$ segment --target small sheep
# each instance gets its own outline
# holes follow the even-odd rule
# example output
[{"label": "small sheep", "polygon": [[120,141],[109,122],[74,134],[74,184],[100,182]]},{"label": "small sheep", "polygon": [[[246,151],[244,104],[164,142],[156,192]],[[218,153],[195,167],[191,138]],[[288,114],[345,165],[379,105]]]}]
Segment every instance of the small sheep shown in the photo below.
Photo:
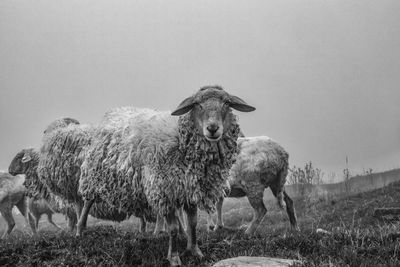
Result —
[{"label": "small sheep", "polygon": [[[86,151],[93,141],[93,136],[100,129],[92,125],[80,124],[77,120],[69,118],[63,118],[54,121],[47,127],[44,133],[42,145],[39,155],[39,160],[37,168],[38,177],[41,185],[45,186],[51,193],[60,197],[65,201],[74,205],[78,219],[83,209],[83,200],[81,195],[78,190],[82,163],[86,156]],[[101,202],[95,204],[90,214],[96,218],[117,221],[119,222],[127,218],[131,215],[127,213]],[[141,217],[142,225],[141,229],[145,228],[144,219]],[[86,220],[82,223],[82,227],[86,227]]]},{"label": "small sheep", "polygon": [[[229,181],[230,191],[227,196],[236,198],[246,196],[254,210],[255,215],[245,234],[253,234],[256,230],[265,215],[267,211],[263,202],[264,190],[269,187],[274,195],[277,199],[279,207],[284,208],[283,200],[286,204],[286,209],[290,222],[292,228],[298,230],[297,221],[292,200],[283,189],[288,171],[288,154],[278,143],[266,136],[259,136],[257,137],[246,137],[238,139],[239,154],[235,163],[231,168]],[[223,197],[217,204],[217,227],[223,227],[222,216],[222,211]],[[209,225],[211,225],[211,215],[209,215]]]},{"label": "small sheep", "polygon": [[62,229],[52,221],[52,214],[55,212],[62,213],[67,216],[69,229],[72,231],[76,225],[77,217],[71,205],[64,201],[59,197],[49,192],[47,188],[39,179],[37,173],[37,168],[39,161],[39,152],[34,150],[34,148],[24,149],[16,154],[9,166],[9,174],[16,175],[24,174],[25,176],[24,186],[27,188],[27,192],[30,197],[28,204],[30,212],[34,215],[36,223],[36,228],[38,227],[38,223],[42,214],[47,214],[49,222],[58,228]]},{"label": "small sheep", "polygon": [[12,207],[16,206],[20,212],[29,223],[31,227],[33,233],[36,234],[35,224],[33,218],[30,216],[28,216],[27,206],[26,189],[23,185],[24,180],[25,180],[23,176],[19,176],[15,177],[8,173],[2,172],[0,174],[0,212],[4,218],[7,223],[7,229],[3,234],[1,238],[4,238],[10,234],[14,227],[15,223],[12,212]]},{"label": "small sheep", "polygon": [[36,236],[37,224],[42,214],[46,214],[48,217],[48,221],[57,228],[61,228],[52,221],[52,215],[54,212],[46,201],[42,199],[35,200],[27,196],[27,190],[24,185],[25,177],[21,175],[14,176],[8,173],[0,173],[0,211],[7,223],[7,228],[1,238],[8,236],[14,228],[15,224],[12,212],[12,208],[16,206],[30,226],[33,234]]},{"label": "small sheep", "polygon": [[[240,129],[235,117],[230,108],[245,112],[256,110],[237,97],[230,95],[219,86],[208,86],[202,88],[192,96],[184,100],[172,114],[153,110],[128,108],[116,109],[107,113],[102,131],[97,134],[89,149],[83,164],[79,190],[86,200],[81,217],[78,223],[78,234],[81,234],[80,223],[94,201],[99,198],[123,210],[135,210],[144,214],[159,214],[166,217],[170,237],[168,258],[172,266],[181,266],[176,244],[178,229],[178,219],[175,211],[183,206],[188,218],[188,235],[187,252],[199,257],[203,256],[197,244],[196,236],[197,214],[198,207],[207,211],[213,211],[218,200],[223,197],[229,170],[234,162],[237,152],[237,139]],[[172,116],[180,116],[178,119]]]}]

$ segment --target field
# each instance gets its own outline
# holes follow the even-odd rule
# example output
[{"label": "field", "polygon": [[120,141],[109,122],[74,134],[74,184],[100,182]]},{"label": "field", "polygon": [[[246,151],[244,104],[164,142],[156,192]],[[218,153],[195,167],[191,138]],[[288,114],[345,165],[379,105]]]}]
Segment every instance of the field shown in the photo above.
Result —
[{"label": "field", "polygon": [[[234,200],[229,198],[224,204],[225,224],[228,228],[215,232],[207,232],[205,214],[201,213],[199,217],[199,245],[205,257],[201,260],[190,257],[181,257],[185,266],[209,266],[220,260],[241,255],[280,257],[301,260],[301,266],[400,266],[400,226],[399,221],[388,218],[385,222],[373,217],[373,209],[379,207],[400,207],[400,181],[383,188],[342,198],[321,201],[313,204],[297,200],[296,207],[301,232],[290,231],[286,214],[276,208],[276,203],[267,203],[268,213],[254,237],[244,236],[244,226],[251,220],[252,212],[246,198]],[[167,235],[151,236],[151,226],[146,234],[138,234],[138,222],[135,218],[119,223],[103,222],[90,217],[89,226],[83,238],[76,238],[70,233],[55,230],[43,217],[40,224],[39,237],[32,238],[21,215],[16,215],[17,226],[10,238],[0,241],[0,266],[169,266],[166,258],[168,239]],[[65,227],[64,217],[56,215],[56,222]],[[185,239],[181,238],[179,244],[179,250],[183,251],[185,247]],[[1,218],[0,229],[5,230],[5,223]],[[318,227],[330,233],[317,233]]]}]

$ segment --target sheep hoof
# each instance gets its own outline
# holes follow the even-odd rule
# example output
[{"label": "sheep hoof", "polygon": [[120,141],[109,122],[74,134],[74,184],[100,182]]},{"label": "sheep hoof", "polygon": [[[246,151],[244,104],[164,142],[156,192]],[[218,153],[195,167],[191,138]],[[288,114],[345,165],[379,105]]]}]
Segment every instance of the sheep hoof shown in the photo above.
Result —
[{"label": "sheep hoof", "polygon": [[173,267],[178,266],[182,266],[182,263],[180,259],[179,255],[175,254],[177,255],[173,255],[168,258],[169,262],[170,262],[170,266]]},{"label": "sheep hoof", "polygon": [[214,227],[214,231],[217,231],[225,229],[224,228],[224,226],[222,225],[215,225]]},{"label": "sheep hoof", "polygon": [[196,257],[200,259],[204,257],[203,253],[201,251],[197,245],[193,247],[191,248],[187,248],[184,253],[183,251],[182,257],[183,256],[190,256],[188,255]]},{"label": "sheep hoof", "polygon": [[254,234],[255,230],[256,229],[251,229],[251,227],[250,227],[245,231],[245,235],[249,235],[250,236]]},{"label": "sheep hoof", "polygon": [[166,232],[161,230],[157,230],[152,233],[154,234],[152,235],[159,236],[165,233]]}]

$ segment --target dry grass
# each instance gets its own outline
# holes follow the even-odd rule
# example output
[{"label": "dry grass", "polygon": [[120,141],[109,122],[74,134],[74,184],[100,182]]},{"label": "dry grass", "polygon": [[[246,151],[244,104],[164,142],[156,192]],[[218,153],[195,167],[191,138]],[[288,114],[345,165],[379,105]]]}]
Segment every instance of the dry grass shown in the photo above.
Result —
[{"label": "dry grass", "polygon": [[[254,237],[245,237],[243,228],[234,230],[226,229],[216,232],[207,232],[205,224],[206,218],[205,214],[199,213],[199,245],[206,257],[202,261],[189,257],[181,258],[186,266],[209,266],[221,259],[242,255],[259,256],[274,256],[301,260],[303,266],[400,266],[400,225],[398,221],[380,221],[372,216],[373,208],[387,206],[400,206],[400,183],[394,183],[385,188],[333,201],[328,203],[322,202],[309,206],[298,200],[296,207],[302,232],[290,232],[286,214],[278,210],[275,203],[267,203],[269,212]],[[143,234],[138,233],[138,221],[134,218],[119,224],[91,219],[84,237],[76,239],[73,235],[56,231],[45,222],[41,221],[42,229],[38,238],[30,238],[24,227],[23,218],[18,220],[18,228],[9,239],[0,241],[0,265],[19,266],[168,266],[166,259],[168,240],[167,235],[153,236],[149,233]],[[252,219],[247,199],[227,200],[224,206],[225,224],[230,227],[239,227]],[[185,241],[182,237],[179,241],[179,250],[184,251]],[[322,228],[330,232],[329,234],[316,233],[316,228]],[[62,217],[57,217],[58,222],[62,221]]]}]

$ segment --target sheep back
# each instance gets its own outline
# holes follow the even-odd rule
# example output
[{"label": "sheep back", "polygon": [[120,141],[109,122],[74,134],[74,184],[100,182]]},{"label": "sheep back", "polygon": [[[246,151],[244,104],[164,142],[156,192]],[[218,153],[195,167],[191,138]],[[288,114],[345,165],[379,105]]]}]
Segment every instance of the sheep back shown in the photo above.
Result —
[{"label": "sheep back", "polygon": [[93,127],[88,125],[83,125],[71,124],[65,127],[55,129],[45,135],[45,141],[42,146],[40,152],[39,163],[37,171],[41,182],[47,186],[51,192],[67,200],[67,201],[75,203],[81,201],[81,197],[77,193],[80,174],[80,167],[85,156],[85,148],[90,144]]},{"label": "sheep back", "polygon": [[[287,172],[288,166],[288,160],[289,156],[285,149],[275,141],[266,136],[259,136],[257,137],[247,137],[238,139],[239,153],[236,162],[232,167],[230,173],[230,185],[234,187],[239,187],[243,186],[243,182],[252,182],[255,176],[262,181],[259,181],[267,187],[270,183],[275,182],[278,176],[282,171]],[[283,186],[287,180],[278,181],[279,186]]]}]

